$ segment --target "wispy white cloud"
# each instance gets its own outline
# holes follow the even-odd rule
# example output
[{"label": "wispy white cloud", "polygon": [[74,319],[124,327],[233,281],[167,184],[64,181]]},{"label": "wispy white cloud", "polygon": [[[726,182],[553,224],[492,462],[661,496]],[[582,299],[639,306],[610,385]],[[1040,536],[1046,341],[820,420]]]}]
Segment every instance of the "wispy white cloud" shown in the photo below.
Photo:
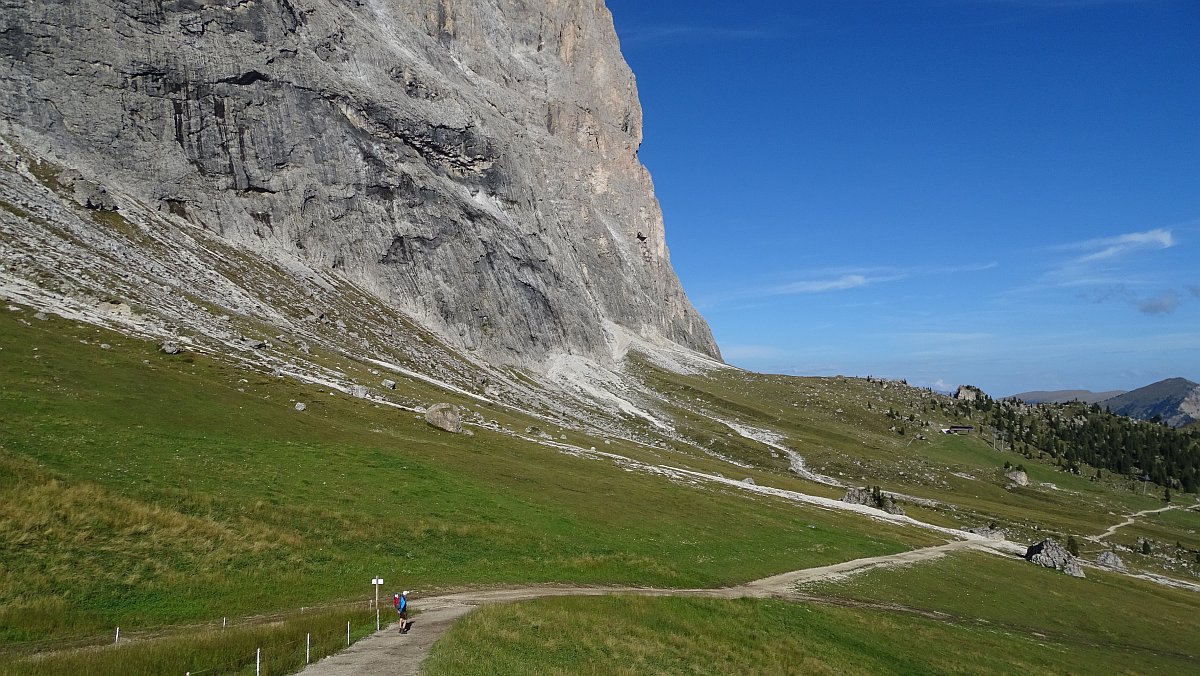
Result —
[{"label": "wispy white cloud", "polygon": [[1133,232],[1112,237],[1087,240],[1058,247],[1063,250],[1075,250],[1085,252],[1072,262],[1078,264],[1085,264],[1114,259],[1135,251],[1144,250],[1159,250],[1173,247],[1176,243],[1172,230],[1159,228],[1143,232]]},{"label": "wispy white cloud", "polygon": [[1134,254],[1150,254],[1175,247],[1180,243],[1173,229],[1157,228],[1151,230],[1127,233],[1109,237],[1090,239],[1048,247],[1042,250],[1059,254],[1074,254],[1047,263],[1046,271],[1034,282],[1015,290],[1016,293],[1038,292],[1050,288],[1086,288],[1078,297],[1093,302],[1131,295],[1129,288],[1162,284],[1161,271],[1148,267],[1146,258]]},{"label": "wispy white cloud", "polygon": [[782,295],[816,293],[849,289],[867,286],[872,283],[872,279],[860,274],[847,274],[833,279],[797,281],[772,288],[765,293],[772,295]]},{"label": "wispy white cloud", "polygon": [[747,291],[739,295],[756,297],[810,294],[840,291],[866,287],[877,284],[893,282],[915,277],[962,274],[981,271],[998,267],[996,262],[950,266],[916,266],[904,268],[890,267],[860,268],[836,268],[808,271],[804,279],[768,287]]}]

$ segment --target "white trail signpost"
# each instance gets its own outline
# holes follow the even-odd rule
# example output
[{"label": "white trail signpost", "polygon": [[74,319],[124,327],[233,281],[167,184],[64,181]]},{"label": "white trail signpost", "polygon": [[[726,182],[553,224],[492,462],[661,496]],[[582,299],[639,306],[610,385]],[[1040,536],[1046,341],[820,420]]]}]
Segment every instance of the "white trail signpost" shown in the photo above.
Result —
[{"label": "white trail signpost", "polygon": [[378,601],[379,599],[379,586],[383,584],[384,580],[380,577],[372,578],[372,583],[375,587],[375,597],[376,621],[376,630],[380,630],[380,614]]}]

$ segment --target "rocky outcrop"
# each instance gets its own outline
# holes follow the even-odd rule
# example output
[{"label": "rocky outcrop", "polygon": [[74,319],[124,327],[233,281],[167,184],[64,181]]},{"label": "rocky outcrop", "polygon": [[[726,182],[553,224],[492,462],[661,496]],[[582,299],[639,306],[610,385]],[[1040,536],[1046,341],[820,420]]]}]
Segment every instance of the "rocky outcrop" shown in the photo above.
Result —
[{"label": "rocky outcrop", "polygon": [[979,526],[975,527],[962,529],[966,532],[978,535],[985,538],[1001,540],[1006,539],[1006,533],[1005,529],[991,526]]},{"label": "rocky outcrop", "polygon": [[954,395],[955,400],[968,401],[975,401],[981,398],[983,393],[979,388],[968,385],[963,385],[958,387]]},{"label": "rocky outcrop", "polygon": [[1026,559],[1036,564],[1063,572],[1074,577],[1085,577],[1082,569],[1076,557],[1070,554],[1064,547],[1054,540],[1047,539],[1029,547],[1025,555]]},{"label": "rocky outcrop", "polygon": [[456,407],[451,404],[445,403],[433,404],[426,410],[425,417],[426,422],[433,427],[457,434],[463,432],[461,417]]},{"label": "rocky outcrop", "polygon": [[1097,564],[1120,571],[1124,571],[1126,569],[1125,565],[1118,555],[1111,551],[1104,551],[1099,554],[1096,560]]},{"label": "rocky outcrop", "polygon": [[1010,487],[1024,487],[1029,485],[1029,480],[1025,470],[1014,469],[1006,472],[1005,477],[1010,480],[1011,484]]},{"label": "rocky outcrop", "polygon": [[896,515],[904,515],[905,511],[896,501],[894,497],[881,491],[879,487],[865,488],[849,488],[842,499],[843,502],[868,506]]},{"label": "rocky outcrop", "polygon": [[[169,250],[192,228],[204,229],[244,252],[230,263],[252,273],[260,259],[339,278],[395,307],[454,347],[467,349],[491,362],[542,368],[550,355],[565,353],[607,361],[620,351],[622,330],[652,342],[672,342],[719,357],[708,327],[686,298],[670,265],[660,212],[648,174],[637,158],[643,123],[633,76],[621,55],[611,16],[601,0],[492,1],[438,0],[153,0],[50,0],[8,4],[0,19],[0,133],[26,156],[35,175],[73,207],[95,211],[97,225],[125,228],[133,241],[169,268]],[[30,239],[21,235],[8,238],[16,248]],[[291,317],[294,307],[270,308]]]}]

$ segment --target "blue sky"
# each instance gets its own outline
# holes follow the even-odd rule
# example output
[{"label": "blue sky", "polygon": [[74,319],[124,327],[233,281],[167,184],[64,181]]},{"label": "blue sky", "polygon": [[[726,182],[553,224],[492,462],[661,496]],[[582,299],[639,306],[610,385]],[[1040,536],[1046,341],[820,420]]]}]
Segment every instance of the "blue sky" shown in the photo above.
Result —
[{"label": "blue sky", "polygon": [[1200,381],[1200,1],[1179,0],[766,0],[749,4],[712,0],[608,0],[627,59],[637,76],[646,125],[641,157],[651,172],[662,204],[673,263],[693,301],[708,320],[728,362],[754,370],[811,375],[878,375],[943,389],[971,382],[997,397],[1031,389],[1131,389],[1174,375]]}]

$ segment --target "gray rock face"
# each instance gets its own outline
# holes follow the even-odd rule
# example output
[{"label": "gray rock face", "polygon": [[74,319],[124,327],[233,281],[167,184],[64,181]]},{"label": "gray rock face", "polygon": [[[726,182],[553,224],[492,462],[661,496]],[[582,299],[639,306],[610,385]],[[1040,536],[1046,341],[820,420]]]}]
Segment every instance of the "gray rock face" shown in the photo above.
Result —
[{"label": "gray rock face", "polygon": [[76,202],[89,209],[112,211],[117,211],[119,207],[112,197],[103,186],[83,178],[77,170],[67,170],[60,173],[57,180],[65,188],[72,189],[72,195]]},{"label": "gray rock face", "polygon": [[895,500],[893,496],[879,491],[873,491],[867,488],[849,488],[842,499],[845,503],[864,505],[878,509],[894,515],[905,515],[905,511]]},{"label": "gray rock face", "polygon": [[439,403],[431,406],[426,410],[425,419],[428,424],[439,429],[454,433],[462,433],[461,417],[457,410],[453,405],[446,403]]},{"label": "gray rock face", "polygon": [[1001,528],[994,528],[990,526],[979,526],[977,527],[962,529],[966,532],[972,533],[986,538],[1002,540],[1006,539],[1006,531]]},{"label": "gray rock face", "polygon": [[1097,558],[1096,562],[1100,565],[1120,571],[1125,571],[1125,566],[1122,560],[1112,551],[1103,551]]},{"label": "gray rock face", "polygon": [[981,394],[981,390],[973,386],[967,385],[962,385],[957,388],[954,395],[954,399],[965,401],[974,401],[978,400]]},{"label": "gray rock face", "polygon": [[1067,551],[1065,547],[1050,538],[1028,547],[1025,558],[1033,563],[1058,570],[1075,577],[1086,577],[1077,559]]},{"label": "gray rock face", "polygon": [[385,300],[457,347],[472,349],[490,361],[536,367],[558,352],[610,359],[612,323],[653,341],[668,340],[719,357],[709,329],[687,299],[670,265],[660,210],[647,172],[637,158],[643,123],[633,75],[621,56],[610,13],[601,0],[355,0],[153,0],[49,0],[7,4],[0,20],[0,107],[5,136],[36,159],[52,162],[84,208],[122,213],[136,205],[157,209],[165,223],[204,228],[253,255],[333,273]]},{"label": "gray rock face", "polygon": [[159,348],[164,354],[175,355],[182,352],[182,348],[176,343],[168,341],[161,343]]},{"label": "gray rock face", "polygon": [[872,494],[870,490],[865,488],[849,488],[841,501],[851,504],[872,505]]},{"label": "gray rock face", "polygon": [[1014,486],[1029,486],[1029,480],[1027,474],[1021,470],[1014,469],[1006,472],[1004,476],[1011,481]]}]

